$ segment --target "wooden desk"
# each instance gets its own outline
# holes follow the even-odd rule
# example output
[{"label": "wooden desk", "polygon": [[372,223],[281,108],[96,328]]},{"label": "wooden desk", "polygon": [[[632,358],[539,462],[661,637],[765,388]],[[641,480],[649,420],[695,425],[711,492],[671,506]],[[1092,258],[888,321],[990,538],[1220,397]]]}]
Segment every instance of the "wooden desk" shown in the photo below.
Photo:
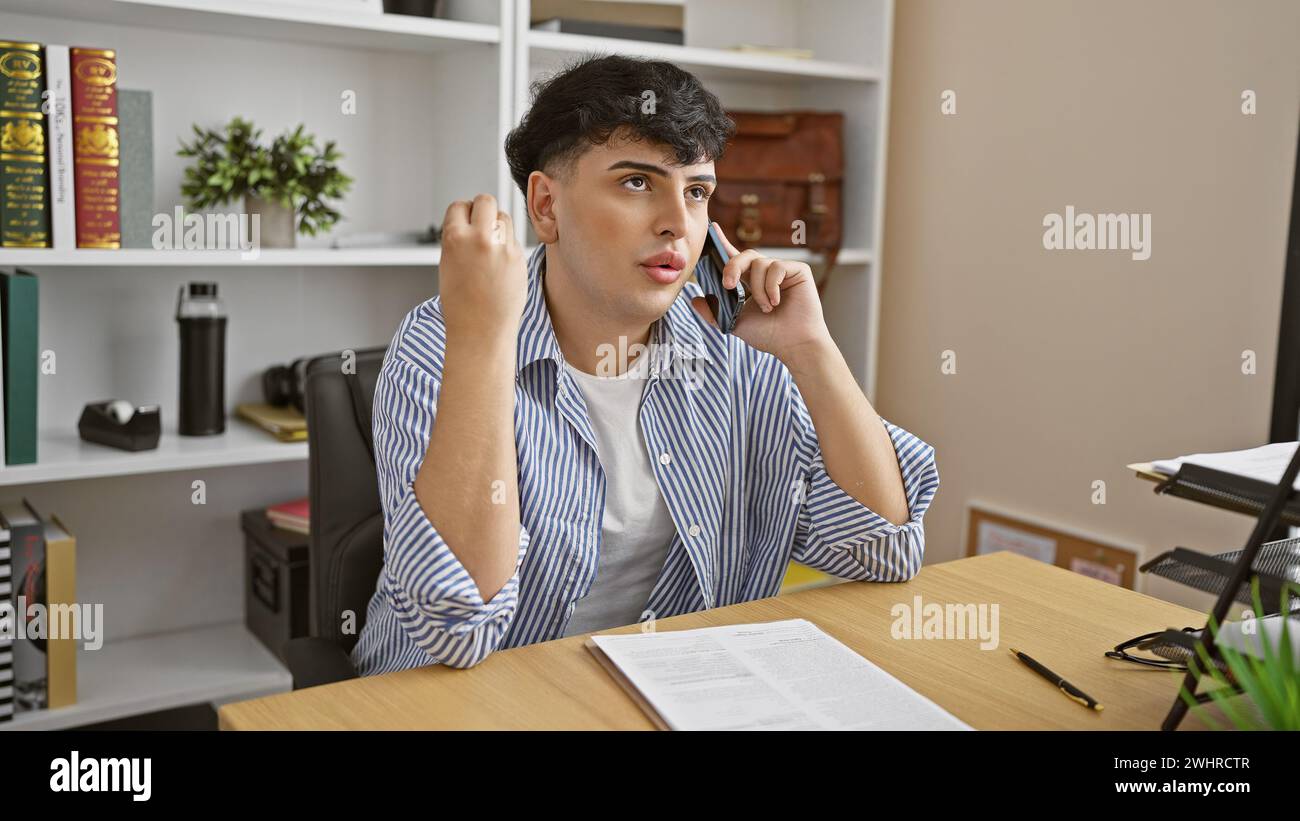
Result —
[{"label": "wooden desk", "polygon": [[[668,630],[803,617],[807,619],[977,729],[1158,729],[1179,687],[1176,673],[1105,658],[1103,653],[1124,639],[1165,628],[1205,624],[1205,614],[1006,552],[925,566],[915,579],[903,584],[846,583],[659,620],[657,629]],[[496,652],[477,666],[463,670],[437,665],[348,681],[226,705],[218,711],[221,729],[654,729],[650,722],[583,647],[583,635]],[[980,640],[891,639],[891,606],[902,602],[913,608],[916,595],[925,603],[999,605],[999,644],[995,650],[980,650]],[[1103,703],[1105,710],[1097,714],[1068,699],[1008,653],[1010,645],[1029,654]],[[1187,716],[1184,728],[1204,728],[1194,715]],[[641,629],[634,625],[601,632],[628,633]]]}]

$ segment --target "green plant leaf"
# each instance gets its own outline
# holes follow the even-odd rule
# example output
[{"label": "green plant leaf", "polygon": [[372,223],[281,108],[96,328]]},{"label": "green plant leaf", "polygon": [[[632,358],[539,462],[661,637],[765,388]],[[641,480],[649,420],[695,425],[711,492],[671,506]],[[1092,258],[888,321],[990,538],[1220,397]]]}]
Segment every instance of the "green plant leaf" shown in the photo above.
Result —
[{"label": "green plant leaf", "polygon": [[241,117],[235,117],[217,131],[192,124],[193,141],[181,140],[177,155],[193,159],[184,170],[181,190],[191,207],[202,208],[227,202],[252,193],[296,211],[300,231],[311,234],[328,229],[341,218],[340,213],[326,204],[327,199],[337,199],[348,190],[353,180],[338,168],[337,161],[342,157],[333,141],[326,142],[323,149],[318,148],[315,136],[306,133],[302,123],[274,138],[269,146],[259,143],[262,131]]}]

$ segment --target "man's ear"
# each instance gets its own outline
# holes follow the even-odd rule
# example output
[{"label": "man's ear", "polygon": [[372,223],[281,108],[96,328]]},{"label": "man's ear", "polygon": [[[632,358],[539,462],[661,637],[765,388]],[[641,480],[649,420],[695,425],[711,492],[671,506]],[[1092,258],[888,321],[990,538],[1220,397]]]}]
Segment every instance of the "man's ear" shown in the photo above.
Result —
[{"label": "man's ear", "polygon": [[558,241],[558,223],[555,212],[556,200],[556,183],[543,172],[535,170],[529,175],[527,201],[528,216],[540,243],[549,244]]}]

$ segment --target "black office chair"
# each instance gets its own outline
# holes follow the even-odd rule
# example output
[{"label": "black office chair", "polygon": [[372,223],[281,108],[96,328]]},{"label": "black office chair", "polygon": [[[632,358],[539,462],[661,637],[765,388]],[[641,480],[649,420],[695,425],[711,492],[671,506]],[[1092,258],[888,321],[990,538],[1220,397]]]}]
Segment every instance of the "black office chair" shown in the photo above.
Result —
[{"label": "black office chair", "polygon": [[[307,364],[304,391],[309,447],[310,538],[309,637],[292,639],[284,647],[295,690],[357,677],[349,655],[358,638],[383,562],[383,522],[374,457],[371,420],[374,394],[386,347],[355,350],[355,372],[344,373],[342,353],[316,357]],[[349,610],[353,615],[348,625],[344,622]]]}]

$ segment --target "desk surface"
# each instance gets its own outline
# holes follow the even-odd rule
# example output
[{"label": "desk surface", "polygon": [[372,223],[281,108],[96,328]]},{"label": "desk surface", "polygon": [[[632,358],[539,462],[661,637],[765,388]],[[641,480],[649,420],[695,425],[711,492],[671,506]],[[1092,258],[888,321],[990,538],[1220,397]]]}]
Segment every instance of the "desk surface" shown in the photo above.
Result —
[{"label": "desk surface", "polygon": [[[1104,652],[1123,640],[1146,632],[1205,623],[1202,613],[1010,553],[998,553],[927,566],[912,580],[901,584],[850,582],[659,620],[659,631],[804,617],[976,729],[1158,729],[1180,686],[1177,673],[1104,658]],[[347,681],[223,706],[218,713],[221,729],[653,729],[653,725],[583,647],[584,635],[495,652],[474,668],[458,669],[437,665]],[[914,610],[917,595],[924,604],[998,604],[999,642],[995,650],[981,650],[979,640],[892,639],[892,607],[902,602]],[[1007,652],[1012,645],[1059,673],[1105,705],[1098,714],[1068,699]],[[1187,729],[1204,727],[1193,714],[1182,722]],[[637,632],[639,625],[600,632],[615,634]]]}]

